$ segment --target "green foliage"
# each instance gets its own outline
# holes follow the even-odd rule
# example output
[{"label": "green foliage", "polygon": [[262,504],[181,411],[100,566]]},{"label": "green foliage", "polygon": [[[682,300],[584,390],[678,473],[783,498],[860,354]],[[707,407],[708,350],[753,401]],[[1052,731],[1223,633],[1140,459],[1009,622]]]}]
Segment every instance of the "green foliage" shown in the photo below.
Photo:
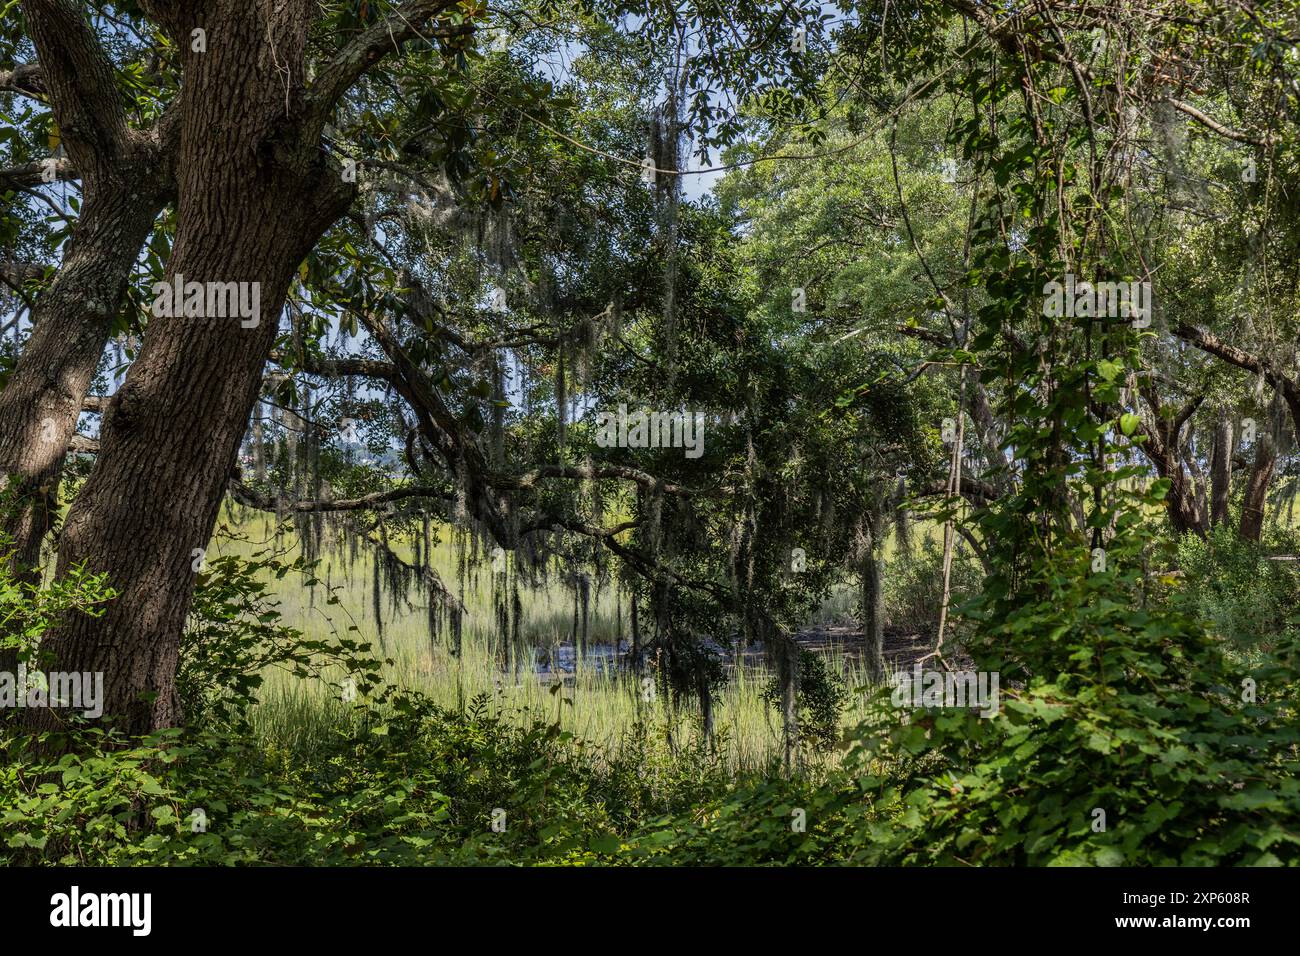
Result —
[{"label": "green foliage", "polygon": [[[1212,371],[1114,316],[1043,316],[1040,289],[1057,276],[1156,277],[1163,321],[1229,326],[1239,309],[1255,315],[1260,340],[1294,341],[1295,199],[1277,195],[1273,174],[1294,171],[1294,145],[1269,136],[1258,185],[1238,176],[1240,134],[1105,165],[1132,143],[1165,137],[1158,114],[1142,115],[1145,75],[1190,58],[1253,71],[1243,90],[1295,89],[1268,17],[1219,11],[1238,40],[1206,45],[1188,20],[1153,47],[1133,46],[1121,77],[1107,54],[1091,53],[1088,84],[1023,41],[1086,45],[1030,8],[991,44],[980,23],[950,24],[951,5],[923,4],[902,19],[874,2],[842,47],[865,75],[821,80],[822,47],[793,62],[765,7],[742,4],[709,56],[691,58],[677,104],[704,147],[734,142],[742,118],[709,103],[719,74],[760,133],[725,160],[765,159],[723,181],[716,205],[674,205],[629,175],[659,102],[679,12],[655,9],[629,37],[605,28],[625,4],[586,7],[574,25],[583,51],[563,82],[513,53],[413,51],[338,110],[335,151],[410,168],[368,200],[363,231],[337,228],[306,257],[293,335],[285,339],[275,397],[305,423],[361,417],[371,455],[410,435],[405,415],[348,385],[307,386],[298,376],[322,359],[386,354],[375,342],[352,348],[359,318],[381,313],[471,444],[490,437],[496,478],[586,460],[647,472],[649,481],[528,482],[502,523],[556,516],[595,527],[614,514],[635,519],[605,536],[633,566],[671,704],[707,697],[726,672],[708,645],[792,628],[883,537],[898,483],[929,494],[946,461],[934,425],[970,413],[966,454],[996,494],[972,512],[988,577],[967,559],[953,565],[960,647],[1001,681],[998,714],[889,706],[883,690],[841,764],[763,780],[726,777],[724,731],[712,747],[676,747],[639,725],[615,753],[599,751],[547,719],[505,720],[479,699],[453,711],[385,686],[355,628],[318,640],[284,625],[272,589],[280,581],[318,582],[308,559],[216,557],[199,579],[178,673],[185,725],[138,740],[75,724],[61,743],[27,734],[16,715],[0,722],[0,863],[370,865],[461,863],[1203,865],[1300,863],[1295,601],[1300,567],[1265,559],[1300,542],[1278,531],[1260,547],[1222,531],[1173,542],[1151,516],[1167,506],[1173,481],[1138,463],[1179,403],[1264,414],[1237,372]],[[411,476],[368,465],[281,420],[259,493],[363,496]],[[62,614],[95,612],[114,593],[80,568],[40,587],[0,568],[0,654],[28,660]],[[704,456],[594,449],[589,425],[562,412],[629,404],[716,409]],[[259,694],[273,668],[305,681],[352,679],[362,699],[327,713],[310,747],[255,731]],[[927,630],[941,602],[938,547],[889,561],[886,604],[893,623]],[[800,652],[797,706],[806,745],[834,751],[847,692],[819,656]],[[49,260],[69,229],[9,190],[0,241]],[[34,161],[55,141],[48,109],[7,102],[0,144],[7,166]],[[328,49],[375,22],[373,7],[332,2],[313,46]],[[465,501],[465,475],[438,477],[438,453],[406,440],[409,467],[440,499]],[[143,117],[171,97],[170,79],[153,91],[123,34],[121,81]],[[575,569],[604,559],[589,537],[556,533],[528,546]],[[1155,190],[1143,166],[1219,183],[1188,226],[1179,184]],[[1267,97],[1238,95],[1208,110],[1257,131]],[[512,339],[519,400],[484,369],[500,336]],[[376,522],[385,538],[428,518],[427,506],[407,502]],[[136,280],[144,287],[171,253],[164,215]],[[1192,420],[1162,475],[1206,447],[1206,421]],[[510,286],[513,320],[472,307],[498,279]],[[819,98],[840,140],[800,123]],[[5,27],[0,52],[17,61],[21,37]],[[809,41],[822,39],[830,11],[808,17]],[[875,48],[884,21],[904,56]],[[1157,571],[1173,563],[1186,575],[1170,592]],[[960,177],[940,177],[938,161],[961,155]],[[370,224],[395,221],[378,250]]]},{"label": "green foliage", "polygon": [[[390,694],[358,708],[336,727],[332,746],[311,758],[261,749],[248,737],[180,729],[132,742],[86,731],[75,752],[49,758],[28,737],[0,736],[0,819],[6,828],[0,864],[54,862],[90,865],[354,865],[424,865],[434,863],[580,863],[613,853],[642,820],[684,813],[720,792],[725,782],[717,762],[701,753],[675,761],[670,775],[660,775],[633,749],[614,761],[602,761],[569,733],[541,720],[524,727],[486,715],[481,699],[462,714],[439,709],[417,694]],[[203,811],[204,832],[195,832],[196,810]]]},{"label": "green foliage", "polygon": [[1300,554],[1300,534],[1279,529],[1270,530],[1262,543],[1242,539],[1228,527],[1217,526],[1205,540],[1188,534],[1178,541],[1177,564],[1185,576],[1175,592],[1175,603],[1189,614],[1205,621],[1211,632],[1246,650],[1262,644],[1289,643],[1297,638],[1297,597],[1300,593],[1300,561],[1270,560],[1268,556]]},{"label": "green foliage", "polygon": [[[942,545],[932,536],[928,536],[910,553],[897,552],[887,563],[883,577],[886,619],[891,626],[905,629],[910,633],[933,634],[937,626],[939,609],[942,605]],[[978,592],[983,576],[978,563],[958,539],[951,570],[952,606],[959,607]]]},{"label": "green foliage", "polygon": [[832,784],[816,785],[806,780],[789,780],[776,775],[766,780],[742,784],[727,795],[701,804],[690,815],[654,820],[627,842],[626,862],[681,866],[702,865],[743,866],[766,865],[802,865],[843,862],[852,845],[844,839],[853,835],[852,827],[862,823],[873,814],[870,804],[855,801],[843,778],[836,776]]},{"label": "green foliage", "polygon": [[[798,656],[798,671],[796,705],[801,740],[816,749],[824,751],[836,748],[841,742],[839,723],[849,695],[841,679],[829,669],[823,657],[801,647]],[[779,712],[782,706],[782,689],[778,677],[772,677],[763,693],[763,699]]]},{"label": "green foliage", "polygon": [[[1038,639],[1023,631],[1024,640],[1055,643],[1073,662],[1002,693],[1002,713],[987,721],[966,712],[930,714],[890,733],[889,743],[868,751],[881,758],[896,748],[939,755],[941,766],[894,783],[883,777],[871,781],[876,801],[901,801],[907,812],[867,856],[896,863],[1167,865],[1263,864],[1300,861],[1300,788],[1296,781],[1294,696],[1298,681],[1292,645],[1287,658],[1250,671],[1232,666],[1216,646],[1191,623],[1169,612],[1150,613],[1117,605],[1083,616],[1079,630],[1060,625],[1045,605],[1021,616],[1020,625],[1038,624]],[[1094,830],[1098,810],[1105,812],[1105,832]],[[1251,686],[1258,687],[1258,700],[1248,700]]]},{"label": "green foliage", "polygon": [[[1169,492],[1169,480],[1146,483],[1143,469],[1118,461],[1121,438],[1114,428],[1118,370],[1142,371],[1138,338],[1129,324],[1047,316],[1038,308],[1045,275],[1123,268],[1089,233],[1111,197],[1090,193],[1087,161],[1036,134],[1044,119],[1021,111],[1014,87],[1045,82],[1042,67],[1002,57],[997,66],[1017,82],[973,71],[962,82],[972,95],[1008,109],[995,129],[978,113],[954,131],[978,169],[993,178],[985,217],[976,231],[973,278],[988,292],[973,347],[981,353],[982,375],[1017,383],[1006,400],[1007,444],[1025,465],[1016,488],[976,514],[994,569],[968,610],[975,629],[968,646],[979,669],[1000,674],[1003,700],[999,715],[985,720],[967,711],[914,712],[910,721],[865,745],[863,755],[886,760],[903,752],[929,756],[897,777],[877,773],[860,780],[879,802],[905,808],[865,852],[865,859],[912,863],[1023,864],[1264,864],[1297,860],[1300,787],[1295,779],[1294,646],[1249,674],[1234,666],[1196,622],[1151,596],[1145,569],[1162,549],[1149,516]],[[1014,221],[1025,239],[1010,249],[1004,239]],[[1064,489],[1084,505],[1081,520],[1072,514]]]},{"label": "green foliage", "polygon": [[[484,720],[442,714],[412,698],[395,698],[382,722],[375,713],[360,713],[339,730],[335,748],[318,762],[305,766],[261,752],[246,740],[176,729],[137,742],[84,736],[79,751],[50,761],[25,737],[6,738],[2,817],[9,837],[0,857],[6,863],[76,862],[88,865],[153,864],[322,864],[435,862],[454,851],[465,859],[490,859],[530,840],[539,842],[538,856],[562,852],[550,833],[542,834],[522,802],[547,795],[534,809],[562,814],[582,812],[586,805],[567,776],[573,765],[564,745],[544,725],[525,732]],[[492,841],[488,827],[493,801],[513,812],[512,828]],[[195,832],[196,810],[203,811],[203,832]],[[601,819],[598,808],[584,816],[586,824]]]},{"label": "green foliage", "polygon": [[[322,584],[315,576],[315,564],[300,556],[287,560],[268,548],[246,558],[226,554],[210,560],[198,578],[189,622],[182,638],[181,660],[177,678],[178,693],[188,725],[198,727],[212,720],[235,723],[245,720],[270,669],[281,669],[297,677],[320,679],[331,665],[348,675],[355,690],[364,694],[379,683],[378,662],[369,657],[370,645],[355,638],[356,625],[327,639],[314,639],[284,625],[272,589],[287,578],[305,589]],[[337,605],[337,597],[331,593],[325,602],[326,607]]]},{"label": "green foliage", "polygon": [[[16,721],[0,724],[0,864],[162,865],[314,865],[530,862],[582,862],[617,850],[622,835],[647,816],[682,812],[723,787],[723,763],[716,753],[680,752],[668,761],[642,732],[613,758],[605,759],[552,723],[535,719],[523,726],[488,713],[480,697],[463,714],[439,708],[421,696],[380,688],[367,697],[375,663],[355,641],[315,642],[282,625],[274,602],[267,598],[263,572],[311,574],[309,566],[262,555],[252,560],[218,557],[204,574],[183,649],[182,686],[187,725],[135,740],[91,726],[72,727],[59,741],[26,733]],[[279,666],[307,678],[331,662],[356,675],[362,696],[334,722],[325,747],[305,753],[267,745],[252,732],[244,715],[256,702],[260,669]],[[35,640],[61,612],[103,600],[102,580],[74,575],[53,589],[18,584],[0,567],[6,632]],[[493,830],[494,814],[504,811],[504,830]]]},{"label": "green foliage", "polygon": [[[1009,622],[1025,645],[1068,651],[1054,680],[1035,675],[1024,687],[1004,688],[1001,714],[986,721],[966,712],[918,712],[904,725],[883,701],[843,768],[819,783],[807,778],[729,781],[705,752],[667,755],[642,733],[611,759],[543,720],[521,727],[486,714],[481,700],[459,713],[438,709],[419,696],[382,691],[339,718],[327,747],[308,756],[257,743],[237,728],[187,727],[133,742],[85,728],[71,753],[50,754],[10,727],[0,738],[0,818],[6,830],[2,863],[165,864],[690,863],[1267,863],[1296,861],[1295,687],[1294,655],[1246,671],[1237,668],[1190,622],[1168,611],[1149,613],[1104,598],[1112,580],[1058,573],[1053,597]],[[801,698],[805,728],[828,716],[840,694],[816,657],[806,656]],[[227,660],[212,657],[212,674],[189,662],[195,686],[240,695],[256,692]],[[1244,677],[1257,681],[1257,702],[1240,700]],[[1106,810],[1107,831],[1092,832],[1093,808]],[[242,595],[237,567],[224,587]],[[194,832],[195,809],[206,814],[205,832]],[[505,811],[503,832],[491,829],[497,811]]]},{"label": "green foliage", "polygon": [[62,578],[45,587],[14,575],[9,561],[0,555],[0,655],[7,651],[17,659],[39,665],[38,650],[40,637],[62,616],[71,611],[92,615],[102,613],[102,605],[114,598],[116,593],[107,583],[107,575],[87,573],[82,566],[70,568]]}]

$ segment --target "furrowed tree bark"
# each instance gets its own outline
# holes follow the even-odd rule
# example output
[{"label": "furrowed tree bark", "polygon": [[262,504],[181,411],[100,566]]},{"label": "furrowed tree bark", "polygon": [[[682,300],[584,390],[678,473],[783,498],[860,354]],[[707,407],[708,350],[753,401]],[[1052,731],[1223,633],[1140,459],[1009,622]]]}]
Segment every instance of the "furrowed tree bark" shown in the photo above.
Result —
[{"label": "furrowed tree bark", "polygon": [[[128,185],[87,201],[63,265],[49,289],[38,298],[33,314],[35,326],[6,388],[0,394],[0,468],[5,488],[13,488],[15,496],[0,525],[12,541],[13,557],[21,569],[36,568],[41,544],[57,510],[57,489],[68,443],[74,433],[85,397],[110,334],[132,267],[162,205],[165,186],[136,179],[134,193]],[[152,181],[157,167],[146,163],[140,170]]]},{"label": "furrowed tree bark", "polygon": [[50,64],[47,83],[53,112],[69,156],[82,181],[82,206],[61,266],[50,287],[36,300],[32,315],[34,327],[6,387],[0,393],[0,484],[14,495],[0,520],[0,530],[11,538],[16,569],[30,577],[38,561],[42,541],[57,508],[57,488],[66,449],[76,427],[82,403],[108,338],[134,263],[171,190],[170,153],[164,142],[173,127],[166,116],[153,131],[130,131],[117,94],[113,71],[78,10],[66,2],[30,0],[23,4],[32,37],[43,62]]},{"label": "furrowed tree bark", "polygon": [[1261,439],[1245,492],[1239,526],[1239,536],[1243,539],[1258,542],[1261,538],[1265,512],[1265,499],[1276,461],[1276,456],[1271,439]]}]

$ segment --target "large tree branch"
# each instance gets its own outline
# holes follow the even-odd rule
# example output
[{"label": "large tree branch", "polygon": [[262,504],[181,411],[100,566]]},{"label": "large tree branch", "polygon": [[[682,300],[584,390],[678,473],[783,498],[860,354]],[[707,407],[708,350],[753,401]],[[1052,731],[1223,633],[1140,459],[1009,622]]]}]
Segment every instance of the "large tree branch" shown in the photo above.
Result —
[{"label": "large tree branch", "polygon": [[1224,342],[1206,329],[1179,321],[1172,329],[1173,334],[1205,352],[1242,369],[1258,375],[1262,374],[1269,385],[1278,392],[1286,403],[1291,414],[1298,433],[1300,435],[1300,383],[1282,373],[1270,362],[1253,353]]},{"label": "large tree branch", "polygon": [[1193,119],[1198,123],[1222,137],[1234,141],[1258,146],[1264,148],[1275,144],[1281,140],[1276,134],[1268,134],[1258,137],[1229,128],[1221,124],[1197,108],[1181,100],[1171,97],[1167,97],[1166,102],[1173,107]]},{"label": "large tree branch", "polygon": [[1264,372],[1267,376],[1268,370],[1258,357],[1239,348],[1224,342],[1208,330],[1180,321],[1172,329],[1174,335],[1187,341],[1204,351],[1252,373]]},{"label": "large tree branch", "polygon": [[648,489],[656,489],[666,494],[679,495],[692,495],[697,493],[683,486],[662,481],[650,473],[626,466],[593,463],[584,465],[547,465],[518,476],[492,475],[487,478],[494,487],[504,490],[527,490],[533,488],[541,479],[554,478],[583,480],[590,479],[620,479],[634,482]]},{"label": "large tree branch", "polygon": [[33,98],[43,97],[47,92],[41,67],[38,63],[18,64],[10,70],[0,72],[0,91],[16,93]]},{"label": "large tree branch", "polygon": [[[518,491],[531,490],[543,479],[568,479],[572,480],[615,479],[631,481],[649,489],[657,489],[665,494],[680,495],[693,495],[701,493],[684,486],[662,481],[650,473],[624,465],[597,463],[580,465],[546,465],[518,475],[483,472],[483,479],[494,488],[503,491]],[[395,364],[361,358],[325,359],[307,355],[293,362],[298,368],[309,374],[333,378],[345,376],[360,376],[384,381],[394,385],[403,394],[408,391]],[[284,365],[289,359],[282,353],[272,353],[272,360]]]},{"label": "large tree branch", "polygon": [[[985,505],[999,498],[1000,494],[996,488],[988,483],[963,474],[961,478],[960,495],[966,498],[976,505]],[[943,479],[937,479],[918,489],[918,496],[924,497],[945,496],[948,492],[947,481]]]},{"label": "large tree branch", "polygon": [[25,282],[40,279],[46,275],[47,267],[40,264],[0,261],[0,280],[11,287],[16,288]]},{"label": "large tree branch", "polygon": [[1205,400],[1206,395],[1202,392],[1189,399],[1175,414],[1171,428],[1171,434],[1176,443],[1186,423]]},{"label": "large tree branch", "polygon": [[91,180],[109,178],[115,175],[115,166],[129,150],[130,136],[124,109],[117,91],[116,75],[96,36],[86,21],[80,5],[66,0],[23,0],[22,5],[37,53],[61,139],[83,176]]},{"label": "large tree branch", "polygon": [[299,356],[290,356],[282,352],[273,352],[270,359],[283,367],[299,369],[306,374],[328,378],[355,376],[370,378],[396,384],[398,380],[398,373],[394,364],[370,359],[349,357],[338,359],[329,359],[307,354]]},{"label": "large tree branch", "polygon": [[[289,502],[259,494],[248,487],[237,477],[232,477],[229,486],[231,497],[245,506],[279,515],[287,512],[300,513],[364,510],[380,504],[411,497],[432,497],[451,498],[450,494],[442,490],[413,486],[354,499],[299,501]],[[429,590],[433,592],[444,606],[455,612],[464,613],[466,608],[431,567],[418,567],[400,557],[386,541],[386,536],[379,538],[366,534],[366,540],[389,559],[412,573],[420,576]]]},{"label": "large tree branch", "polygon": [[1152,463],[1160,476],[1169,479],[1171,486],[1165,503],[1173,527],[1181,533],[1191,532],[1203,538],[1206,532],[1205,515],[1196,498],[1195,490],[1179,453],[1179,435],[1184,425],[1201,400],[1201,396],[1195,397],[1182,406],[1172,417],[1168,415],[1153,384],[1148,380],[1139,382],[1138,390],[1149,410],[1140,432],[1133,436],[1132,442]]},{"label": "large tree branch", "polygon": [[357,80],[387,54],[400,51],[403,44],[413,39],[445,38],[471,34],[474,30],[472,23],[455,26],[430,26],[430,21],[455,4],[455,0],[408,0],[356,37],[344,47],[318,72],[307,98],[306,136],[310,139],[318,136],[338,102]]},{"label": "large tree branch", "polygon": [[356,511],[372,509],[391,502],[414,498],[436,498],[444,500],[454,500],[454,495],[445,489],[428,486],[405,486],[350,499],[298,499],[290,500],[257,493],[237,478],[232,478],[230,485],[231,496],[240,503],[260,510],[278,513],[318,513]]},{"label": "large tree branch", "polygon": [[0,184],[6,184],[22,187],[31,187],[58,181],[71,181],[79,178],[79,174],[72,162],[66,159],[46,160],[0,169]]},{"label": "large tree branch", "polygon": [[607,528],[590,525],[576,518],[546,513],[537,516],[520,525],[520,535],[549,530],[552,531],[565,530],[599,540],[610,539],[640,526],[642,519],[631,519]]},{"label": "large tree branch", "polygon": [[426,376],[407,354],[383,317],[372,312],[357,309],[356,314],[379,346],[392,361],[392,385],[413,411],[422,434],[444,455],[449,466],[456,471],[468,493],[464,502],[473,515],[487,526],[495,538],[504,545],[511,542],[512,536],[498,503],[498,494],[488,480],[488,463],[477,435],[455,415]]}]

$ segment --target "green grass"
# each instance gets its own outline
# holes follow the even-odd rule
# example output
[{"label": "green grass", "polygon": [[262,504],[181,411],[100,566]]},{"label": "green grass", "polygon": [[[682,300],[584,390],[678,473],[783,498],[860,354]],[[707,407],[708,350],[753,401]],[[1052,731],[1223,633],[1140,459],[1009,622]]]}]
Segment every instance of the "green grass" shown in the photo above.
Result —
[{"label": "green grass", "polygon": [[[373,574],[368,554],[363,552],[351,569],[340,556],[322,557],[320,576],[329,580],[340,602],[329,607],[323,588],[314,596],[285,577],[275,591],[284,623],[314,637],[353,627],[385,662],[382,676],[396,686],[421,691],[443,707],[463,711],[474,697],[486,695],[488,713],[523,726],[538,715],[590,743],[596,752],[616,753],[634,735],[649,734],[670,749],[698,746],[704,736],[696,704],[673,707],[661,692],[646,700],[641,677],[617,666],[614,661],[578,662],[573,673],[535,674],[531,657],[522,656],[503,674],[494,614],[491,570],[485,565],[467,572],[463,596],[466,609],[459,656],[451,652],[449,628],[432,637],[423,596],[411,594],[412,606],[394,607],[382,591],[382,641],[373,616]],[[715,740],[720,756],[734,772],[762,771],[780,759],[783,750],[779,714],[761,698],[772,672],[761,661],[728,667],[730,677],[714,701]],[[267,747],[300,754],[318,750],[348,707],[328,680],[304,680],[277,670],[266,673],[260,701],[250,719]],[[528,646],[554,649],[572,641],[573,593],[555,579],[548,587],[521,590],[523,637]],[[214,539],[208,554],[250,554],[272,538],[275,526],[268,516],[226,515],[226,521],[249,540]],[[608,587],[591,595],[588,644],[613,644],[619,633],[615,594]],[[457,590],[457,546],[444,536],[433,552],[432,564],[453,591]],[[855,662],[833,647],[828,652],[828,664],[852,692],[869,683]],[[851,588],[834,594],[809,624],[844,620],[853,607]],[[846,729],[864,716],[864,695],[855,692],[842,720]],[[344,674],[325,670],[324,677],[338,681]]]}]

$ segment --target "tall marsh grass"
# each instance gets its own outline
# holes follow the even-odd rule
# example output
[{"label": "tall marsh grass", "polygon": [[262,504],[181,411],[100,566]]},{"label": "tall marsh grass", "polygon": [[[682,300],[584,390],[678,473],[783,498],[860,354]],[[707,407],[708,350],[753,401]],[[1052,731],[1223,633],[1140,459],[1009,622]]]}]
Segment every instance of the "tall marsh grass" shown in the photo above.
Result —
[{"label": "tall marsh grass", "polygon": [[[674,705],[661,692],[648,699],[642,676],[631,672],[614,649],[621,635],[618,599],[610,587],[592,592],[588,621],[588,657],[573,654],[573,592],[554,579],[548,587],[521,588],[523,639],[540,658],[514,653],[511,667],[503,672],[495,619],[490,568],[469,569],[461,596],[466,608],[458,653],[454,653],[448,628],[433,636],[424,599],[412,593],[410,605],[381,592],[382,630],[374,621],[375,585],[368,561],[360,560],[350,569],[339,558],[322,558],[320,577],[329,581],[339,602],[327,606],[323,589],[312,594],[285,577],[274,591],[283,622],[313,638],[352,628],[385,662],[381,674],[393,685],[422,692],[444,708],[463,711],[478,697],[491,715],[522,724],[541,717],[591,744],[596,753],[615,754],[632,739],[645,737],[669,750],[702,746],[703,730],[697,704]],[[728,664],[728,679],[714,700],[715,744],[719,758],[734,772],[762,772],[782,757],[783,746],[779,714],[762,697],[773,671],[754,653]],[[289,753],[310,752],[332,732],[351,705],[340,698],[336,683],[345,675],[325,669],[322,679],[301,679],[278,670],[268,672],[251,721],[267,747]],[[218,536],[209,553],[250,555],[275,536],[270,516],[242,517],[227,513],[227,526],[238,528],[238,538]],[[852,693],[842,722],[847,729],[863,718],[867,678],[854,658],[832,645],[826,663]],[[445,540],[433,550],[431,564],[452,590],[458,590],[456,545]],[[810,623],[843,622],[852,611],[852,592],[847,589],[834,594]],[[627,607],[624,602],[621,651],[627,651]],[[565,667],[537,667],[549,657],[553,663],[563,657]]]}]

